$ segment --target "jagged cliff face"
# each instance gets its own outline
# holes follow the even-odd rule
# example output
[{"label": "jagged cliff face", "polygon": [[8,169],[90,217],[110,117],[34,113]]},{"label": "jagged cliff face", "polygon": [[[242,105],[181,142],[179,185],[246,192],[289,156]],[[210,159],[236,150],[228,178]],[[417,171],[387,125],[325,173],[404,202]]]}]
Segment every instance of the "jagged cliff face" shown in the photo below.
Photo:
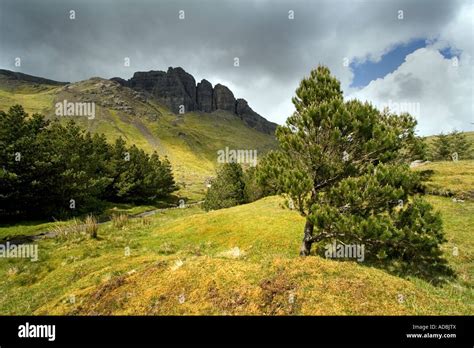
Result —
[{"label": "jagged cliff face", "polygon": [[214,110],[213,101],[213,88],[211,83],[204,79],[197,85],[196,91],[197,109],[206,112],[211,112]]},{"label": "jagged cliff face", "polygon": [[173,69],[169,68],[168,72],[159,71],[141,72],[136,72],[129,81],[114,79],[118,82],[135,90],[147,92],[169,107],[173,112],[178,113],[182,104],[185,111],[191,111],[196,110],[196,86],[194,78],[183,70],[179,68]]},{"label": "jagged cliff face", "polygon": [[250,127],[268,134],[273,134],[276,128],[276,124],[270,122],[252,110],[248,104],[244,99],[236,99],[231,91],[224,85],[218,84],[213,88],[211,83],[204,79],[196,85],[194,77],[179,67],[174,69],[170,67],[167,72],[161,71],[137,72],[127,81],[120,78],[111,79],[123,85],[138,91],[147,93],[170,108],[174,113],[178,113],[182,110],[185,112],[193,111],[212,112],[216,110],[225,110],[239,117]]},{"label": "jagged cliff face", "polygon": [[218,84],[214,87],[213,96],[213,104],[214,110],[226,110],[230,112],[235,113],[235,104],[236,100],[232,92],[225,85]]}]

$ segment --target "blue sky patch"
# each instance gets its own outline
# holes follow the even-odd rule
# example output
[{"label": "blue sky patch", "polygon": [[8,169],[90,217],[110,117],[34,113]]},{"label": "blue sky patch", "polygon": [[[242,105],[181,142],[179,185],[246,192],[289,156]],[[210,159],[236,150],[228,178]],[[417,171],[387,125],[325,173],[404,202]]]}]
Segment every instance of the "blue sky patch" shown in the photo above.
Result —
[{"label": "blue sky patch", "polygon": [[[406,44],[401,44],[382,56],[380,62],[373,62],[368,60],[360,64],[353,62],[349,65],[354,74],[354,78],[350,87],[361,88],[367,86],[371,81],[378,78],[382,78],[395,70],[405,61],[405,57],[418,49],[426,46],[426,39],[415,39]],[[449,48],[446,54],[451,54]]]},{"label": "blue sky patch", "polygon": [[450,47],[448,47],[438,51],[443,55],[444,58],[448,59],[452,59],[454,57],[458,57],[459,59],[459,55],[458,52]]}]

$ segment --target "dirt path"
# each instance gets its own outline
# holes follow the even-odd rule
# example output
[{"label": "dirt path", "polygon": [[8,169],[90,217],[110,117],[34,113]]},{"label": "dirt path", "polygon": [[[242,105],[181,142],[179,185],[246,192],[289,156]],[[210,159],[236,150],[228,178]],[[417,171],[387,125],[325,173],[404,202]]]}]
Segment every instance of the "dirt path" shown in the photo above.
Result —
[{"label": "dirt path", "polygon": [[[52,238],[56,237],[58,233],[53,230],[44,231],[33,235],[19,235],[15,236],[10,239],[4,239],[0,241],[0,245],[6,245],[7,241],[11,245],[18,245],[33,242],[41,239],[48,238]],[[188,208],[202,203],[205,201],[197,201],[199,202],[190,203],[183,206],[175,206],[167,208],[154,209],[152,210],[143,212],[138,214],[128,215],[128,218],[131,219],[141,218],[154,215],[161,212],[173,209],[183,209]],[[106,223],[111,221],[111,217],[105,217],[102,221],[98,222],[98,225],[102,225]],[[80,227],[84,227],[85,223],[77,226],[74,226],[74,228]]]}]

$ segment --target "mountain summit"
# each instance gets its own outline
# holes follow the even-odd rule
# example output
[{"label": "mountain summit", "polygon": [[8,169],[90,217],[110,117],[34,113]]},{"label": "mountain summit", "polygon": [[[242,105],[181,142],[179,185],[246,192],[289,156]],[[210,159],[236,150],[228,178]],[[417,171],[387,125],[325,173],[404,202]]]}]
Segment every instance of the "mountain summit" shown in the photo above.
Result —
[{"label": "mountain summit", "polygon": [[153,97],[170,108],[174,113],[194,111],[198,111],[208,113],[218,110],[225,110],[237,116],[246,124],[250,127],[262,132],[269,134],[273,134],[277,125],[267,120],[254,111],[252,109],[244,99],[236,99],[230,89],[223,85],[217,83],[213,88],[211,83],[204,79],[196,85],[196,82],[193,76],[180,67],[173,68],[169,67],[167,72],[161,71],[135,72],[132,78],[128,80],[116,77],[111,79],[122,85],[149,95]]}]

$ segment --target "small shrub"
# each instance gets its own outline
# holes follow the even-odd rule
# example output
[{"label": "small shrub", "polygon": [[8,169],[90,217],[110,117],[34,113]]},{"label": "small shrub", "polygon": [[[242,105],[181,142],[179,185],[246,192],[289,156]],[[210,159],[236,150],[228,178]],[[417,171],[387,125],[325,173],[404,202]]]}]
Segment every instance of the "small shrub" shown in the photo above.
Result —
[{"label": "small shrub", "polygon": [[86,234],[95,239],[97,238],[97,234],[99,226],[95,217],[91,215],[88,215],[84,221],[85,229]]},{"label": "small shrub", "polygon": [[55,235],[60,239],[65,240],[70,238],[76,236],[84,230],[84,226],[78,219],[74,218],[71,223],[72,224],[66,224],[68,225],[58,223],[56,226],[54,226],[52,231],[54,235]]},{"label": "small shrub", "polygon": [[217,171],[217,177],[211,182],[211,186],[206,193],[205,200],[203,207],[206,211],[232,207],[244,203],[244,190],[243,171],[241,165],[237,163],[226,163]]},{"label": "small shrub", "polygon": [[140,220],[140,225],[143,226],[147,226],[151,225],[151,218],[149,217],[141,217]]},{"label": "small shrub", "polygon": [[128,220],[129,218],[127,214],[113,214],[111,218],[113,227],[118,229],[122,229],[124,226],[128,224]]}]

